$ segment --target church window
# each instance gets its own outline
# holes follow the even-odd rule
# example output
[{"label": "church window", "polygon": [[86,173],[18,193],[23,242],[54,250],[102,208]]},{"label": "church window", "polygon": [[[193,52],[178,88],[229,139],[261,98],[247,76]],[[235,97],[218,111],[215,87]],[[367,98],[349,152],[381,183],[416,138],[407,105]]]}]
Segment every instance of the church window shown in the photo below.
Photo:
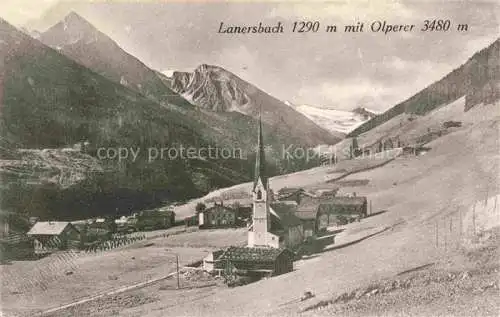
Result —
[{"label": "church window", "polygon": [[257,191],[257,199],[262,199],[262,193],[260,189]]}]

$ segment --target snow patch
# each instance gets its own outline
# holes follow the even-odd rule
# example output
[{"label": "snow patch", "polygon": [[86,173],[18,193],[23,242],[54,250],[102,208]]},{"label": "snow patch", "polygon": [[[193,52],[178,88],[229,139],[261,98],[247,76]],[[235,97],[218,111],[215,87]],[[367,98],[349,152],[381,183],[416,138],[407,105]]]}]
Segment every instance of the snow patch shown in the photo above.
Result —
[{"label": "snow patch", "polygon": [[176,70],[172,70],[168,69],[167,70],[163,70],[162,73],[163,74],[168,77],[170,78],[174,76],[173,75],[175,71]]},{"label": "snow patch", "polygon": [[367,121],[362,115],[349,111],[321,108],[307,105],[294,106],[295,109],[320,126],[330,131],[334,132],[349,133]]}]

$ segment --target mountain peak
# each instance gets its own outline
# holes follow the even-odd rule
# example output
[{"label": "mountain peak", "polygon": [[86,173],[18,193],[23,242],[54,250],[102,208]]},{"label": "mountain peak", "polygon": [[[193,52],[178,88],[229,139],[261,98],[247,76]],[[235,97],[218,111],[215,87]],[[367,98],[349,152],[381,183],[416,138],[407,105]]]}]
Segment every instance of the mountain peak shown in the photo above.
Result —
[{"label": "mountain peak", "polygon": [[105,35],[100,32],[96,27],[83,17],[74,11],[71,11],[59,22],[51,27],[41,35],[42,42],[59,50],[60,49],[68,45],[74,45],[81,41],[89,43],[105,41]]},{"label": "mountain peak", "polygon": [[206,64],[200,64],[195,70],[195,72],[199,72],[204,73],[214,71],[226,71],[226,70],[219,66]]},{"label": "mountain peak", "polygon": [[99,33],[98,29],[87,20],[83,17],[74,11],[70,11],[61,21],[50,28],[44,33],[47,34],[52,34],[52,36],[62,37],[60,36],[66,37],[70,36],[72,40],[76,40],[74,39],[75,35],[79,39],[86,37],[90,37],[94,38]]},{"label": "mountain peak", "polygon": [[278,127],[276,131],[277,135],[286,136],[296,140],[298,144],[307,145],[322,143],[333,144],[339,141],[337,137],[288,105],[264,92],[255,86],[245,81],[230,71],[218,66],[203,64],[197,67],[193,72],[174,72],[172,79],[172,89],[198,107],[216,112],[237,112],[258,119],[262,113],[262,121],[266,124]]},{"label": "mountain peak", "polygon": [[91,25],[91,23],[83,17],[76,12],[75,11],[71,11],[64,17],[63,22],[68,23],[73,23],[78,22],[76,23]]}]

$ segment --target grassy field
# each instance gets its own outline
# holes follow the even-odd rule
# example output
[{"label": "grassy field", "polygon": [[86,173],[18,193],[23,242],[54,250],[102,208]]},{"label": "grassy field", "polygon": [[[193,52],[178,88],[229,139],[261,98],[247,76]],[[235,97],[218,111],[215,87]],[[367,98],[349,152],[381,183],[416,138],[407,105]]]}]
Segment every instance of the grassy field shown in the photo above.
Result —
[{"label": "grassy field", "polygon": [[94,253],[86,253],[60,252],[35,261],[17,261],[10,264],[0,266],[2,281],[2,311],[7,314],[26,316],[31,316],[35,313],[118,288],[165,276],[170,273],[175,271],[177,254],[181,265],[186,265],[202,259],[210,250],[246,242],[246,229],[229,229],[227,230],[212,230],[191,232],[163,237],[163,233],[157,232],[147,240],[119,249]]},{"label": "grassy field", "polygon": [[488,237],[474,249],[463,248],[451,259],[442,259],[405,272],[401,272],[395,277],[374,282],[366,286],[333,297],[329,300],[305,308],[303,316],[331,316],[335,315],[362,316],[492,316],[498,316],[500,305],[497,298],[500,296],[498,274],[500,270],[500,227],[487,231]]},{"label": "grassy field", "polygon": [[214,229],[202,230],[170,236],[166,239],[162,239],[157,242],[157,246],[174,247],[205,248],[221,248],[233,245],[245,245],[247,241],[247,228],[236,228],[234,229]]}]

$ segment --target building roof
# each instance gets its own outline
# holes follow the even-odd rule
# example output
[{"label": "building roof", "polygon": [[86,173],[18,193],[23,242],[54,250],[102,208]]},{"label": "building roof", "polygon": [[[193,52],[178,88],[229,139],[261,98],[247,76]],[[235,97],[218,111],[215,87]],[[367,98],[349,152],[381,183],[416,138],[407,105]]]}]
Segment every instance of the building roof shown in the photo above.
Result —
[{"label": "building roof", "polygon": [[278,190],[278,192],[279,195],[289,195],[293,194],[297,192],[303,192],[304,190],[303,188],[293,187],[284,187]]},{"label": "building roof", "polygon": [[315,220],[317,215],[317,210],[313,211],[300,211],[296,212],[295,216],[300,219],[303,220]]},{"label": "building roof", "polygon": [[316,190],[316,196],[320,197],[324,196],[328,196],[332,194],[334,195],[338,192],[339,188],[330,188],[326,189],[322,188]]},{"label": "building roof", "polygon": [[51,221],[47,222],[39,222],[35,223],[33,227],[29,230],[27,234],[30,235],[58,235],[62,233],[68,225],[72,227],[71,223],[67,222],[54,221]]},{"label": "building roof", "polygon": [[289,213],[291,213],[295,211],[298,205],[297,202],[292,200],[293,201],[280,201],[274,202],[270,204],[271,208],[278,214]]},{"label": "building roof", "polygon": [[281,227],[285,228],[294,227],[302,224],[301,220],[294,215],[297,211],[297,206],[296,202],[279,202],[277,203],[273,203],[270,207],[271,214],[275,216]]},{"label": "building roof", "polygon": [[296,194],[298,194],[301,196],[314,197],[317,195],[316,194],[305,190],[301,188],[282,188],[278,193],[278,198],[281,200],[288,198]]},{"label": "building roof", "polygon": [[265,155],[263,139],[262,128],[262,121],[260,117],[259,119],[258,140],[255,167],[254,176],[253,191],[258,183],[259,179],[261,180],[263,185],[266,190],[268,189],[268,176],[266,172],[265,159]]},{"label": "building roof", "polygon": [[[246,198],[242,198],[224,199],[223,202],[224,206],[227,206],[232,208],[234,204],[239,204],[240,207],[243,207],[252,206],[253,202],[253,198],[251,197],[244,197]],[[208,205],[208,203],[213,202],[217,202],[215,201],[208,200],[204,202]]]},{"label": "building roof", "polygon": [[323,200],[318,198],[306,198],[308,199],[303,199],[297,207],[297,212],[313,212],[317,211],[319,206]]},{"label": "building roof", "polygon": [[139,215],[146,216],[171,216],[173,213],[175,216],[175,212],[173,210],[167,209],[146,209],[148,210],[143,210],[139,212]]},{"label": "building roof", "polygon": [[228,206],[222,205],[217,204],[207,208],[202,212],[207,213],[214,211],[215,210],[224,209],[229,211],[236,212],[234,209]]},{"label": "building roof", "polygon": [[301,225],[302,225],[302,221],[294,214],[283,214],[285,215],[281,215],[279,219],[279,222],[283,228],[287,228],[294,227]]},{"label": "building roof", "polygon": [[227,260],[232,261],[238,261],[250,263],[253,262],[274,262],[279,255],[284,252],[292,253],[288,249],[278,248],[262,248],[240,247],[231,246],[224,251],[217,259],[219,261]]},{"label": "building roof", "polygon": [[338,196],[325,198],[321,197],[308,199],[304,199],[297,207],[297,212],[294,214],[299,218],[304,220],[311,219],[315,219],[320,208],[320,206],[360,206],[364,205],[367,201],[366,197],[358,197]]},{"label": "building roof", "polygon": [[321,201],[322,204],[326,204],[345,205],[362,205],[366,203],[368,198],[364,197],[360,197],[340,196],[336,196],[323,200],[325,201]]}]

